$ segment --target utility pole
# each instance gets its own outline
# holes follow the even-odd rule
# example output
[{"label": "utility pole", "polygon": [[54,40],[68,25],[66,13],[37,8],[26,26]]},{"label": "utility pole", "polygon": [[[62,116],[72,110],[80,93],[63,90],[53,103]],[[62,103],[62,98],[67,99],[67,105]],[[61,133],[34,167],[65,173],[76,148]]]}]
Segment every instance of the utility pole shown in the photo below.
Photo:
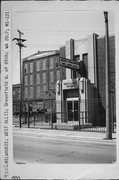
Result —
[{"label": "utility pole", "polygon": [[14,38],[13,41],[15,40],[18,42],[16,43],[19,47],[19,53],[20,67],[20,111],[19,122],[19,126],[21,129],[21,124],[22,110],[22,69],[21,56],[21,51],[22,47],[27,47],[23,45],[23,42],[27,40],[25,39],[21,39],[21,36],[24,34],[19,30],[17,30],[19,34],[19,38]]},{"label": "utility pole", "polygon": [[105,76],[106,82],[106,138],[108,139],[112,139],[112,130],[111,115],[111,108],[110,93],[109,87],[110,83],[110,70],[109,55],[109,39],[108,24],[108,12],[104,11],[105,23],[105,74],[106,78]]}]

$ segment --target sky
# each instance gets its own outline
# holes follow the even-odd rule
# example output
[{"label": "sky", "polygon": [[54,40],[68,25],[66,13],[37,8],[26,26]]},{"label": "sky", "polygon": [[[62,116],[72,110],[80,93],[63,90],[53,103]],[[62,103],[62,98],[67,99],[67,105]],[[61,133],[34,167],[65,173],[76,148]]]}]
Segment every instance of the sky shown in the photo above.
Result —
[{"label": "sky", "polygon": [[[75,5],[72,6],[68,5],[61,6],[55,5],[50,2],[50,3],[31,2],[13,2],[9,2],[10,9],[12,9],[12,39],[18,36],[17,28],[18,29],[25,34],[21,38],[28,40],[23,44],[27,46],[26,48],[22,48],[22,58],[24,58],[35,53],[39,50],[51,50],[58,49],[65,44],[65,42],[72,38],[76,40],[80,39],[85,38],[93,33],[96,33],[101,36],[105,34],[105,27],[103,11],[95,8],[81,8]],[[13,84],[19,83],[19,49],[15,42],[16,41],[12,41],[12,78]],[[113,12],[109,11],[109,30],[110,34],[114,34],[114,21]]]}]

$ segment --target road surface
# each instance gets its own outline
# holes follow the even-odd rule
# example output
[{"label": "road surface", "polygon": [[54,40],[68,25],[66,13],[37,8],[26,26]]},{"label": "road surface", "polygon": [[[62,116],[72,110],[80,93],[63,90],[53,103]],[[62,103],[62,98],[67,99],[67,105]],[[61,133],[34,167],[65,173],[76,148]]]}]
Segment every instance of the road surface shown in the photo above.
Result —
[{"label": "road surface", "polygon": [[74,136],[70,131],[65,134],[63,131],[53,130],[41,130],[34,132],[36,131],[28,130],[19,130],[19,129],[14,131],[14,135],[13,142],[14,146],[13,147],[14,158],[17,163],[28,163],[26,162],[35,163],[67,163],[65,164],[72,163],[105,163],[112,163],[116,161],[116,141],[110,140],[102,140],[98,138],[86,138],[80,137],[80,133],[76,135],[76,132]]}]

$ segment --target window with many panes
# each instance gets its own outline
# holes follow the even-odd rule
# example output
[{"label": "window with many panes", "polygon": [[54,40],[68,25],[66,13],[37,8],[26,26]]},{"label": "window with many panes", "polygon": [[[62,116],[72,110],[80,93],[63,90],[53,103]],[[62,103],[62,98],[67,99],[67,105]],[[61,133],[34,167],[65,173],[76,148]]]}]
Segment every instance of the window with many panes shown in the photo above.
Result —
[{"label": "window with many panes", "polygon": [[28,75],[25,75],[24,78],[24,85],[27,86],[28,84]]},{"label": "window with many panes", "polygon": [[43,73],[43,83],[46,83],[46,73],[47,72]]},{"label": "window with many panes", "polygon": [[40,88],[39,84],[36,88],[36,94],[37,98],[40,97]]},{"label": "window with many panes", "polygon": [[30,98],[33,98],[33,87],[31,85],[30,90]]},{"label": "window with many panes", "polygon": [[50,74],[50,82],[53,83],[54,83],[54,71],[51,71]]},{"label": "window with many panes", "polygon": [[33,75],[31,73],[30,78],[30,85],[33,85]]},{"label": "window with many panes", "polygon": [[45,84],[43,87],[42,95],[44,99],[46,96],[46,92],[47,88]]},{"label": "window with many panes", "polygon": [[17,94],[18,97],[17,97],[19,100],[21,93],[21,92],[19,88],[18,87]]},{"label": "window with many panes", "polygon": [[39,71],[40,71],[40,60],[37,60],[36,63],[36,70]]},{"label": "window with many panes", "polygon": [[37,73],[36,83],[39,84],[40,84],[40,73]]},{"label": "window with many panes", "polygon": [[33,62],[30,62],[30,73],[34,72],[33,71]]},{"label": "window with many panes", "polygon": [[46,65],[47,59],[45,59],[47,58],[43,59],[43,70],[46,70]]},{"label": "window with many panes", "polygon": [[50,57],[49,62],[49,68],[52,69],[54,68],[54,61],[53,57]]},{"label": "window with many panes", "polygon": [[57,81],[60,80],[60,70],[57,70]]},{"label": "window with many panes", "polygon": [[24,63],[24,73],[27,74],[28,72],[28,63]]},{"label": "window with many panes", "polygon": [[27,98],[28,96],[28,88],[26,86],[24,89],[24,98]]}]

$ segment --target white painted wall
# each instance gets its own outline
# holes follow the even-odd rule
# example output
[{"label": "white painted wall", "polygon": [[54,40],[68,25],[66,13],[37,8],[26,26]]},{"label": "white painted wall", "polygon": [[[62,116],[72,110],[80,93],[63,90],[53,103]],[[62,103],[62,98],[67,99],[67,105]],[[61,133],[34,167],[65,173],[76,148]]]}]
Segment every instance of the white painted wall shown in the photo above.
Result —
[{"label": "white painted wall", "polygon": [[82,55],[86,53],[88,53],[88,79],[92,82],[90,83],[95,83],[95,79],[94,68],[96,68],[95,65],[96,67],[95,61],[97,61],[93,58],[97,58],[95,56],[96,47],[95,49],[94,44],[93,34],[84,39],[79,40],[75,40],[75,55],[80,55],[80,60],[84,59],[83,58],[83,56]]}]

